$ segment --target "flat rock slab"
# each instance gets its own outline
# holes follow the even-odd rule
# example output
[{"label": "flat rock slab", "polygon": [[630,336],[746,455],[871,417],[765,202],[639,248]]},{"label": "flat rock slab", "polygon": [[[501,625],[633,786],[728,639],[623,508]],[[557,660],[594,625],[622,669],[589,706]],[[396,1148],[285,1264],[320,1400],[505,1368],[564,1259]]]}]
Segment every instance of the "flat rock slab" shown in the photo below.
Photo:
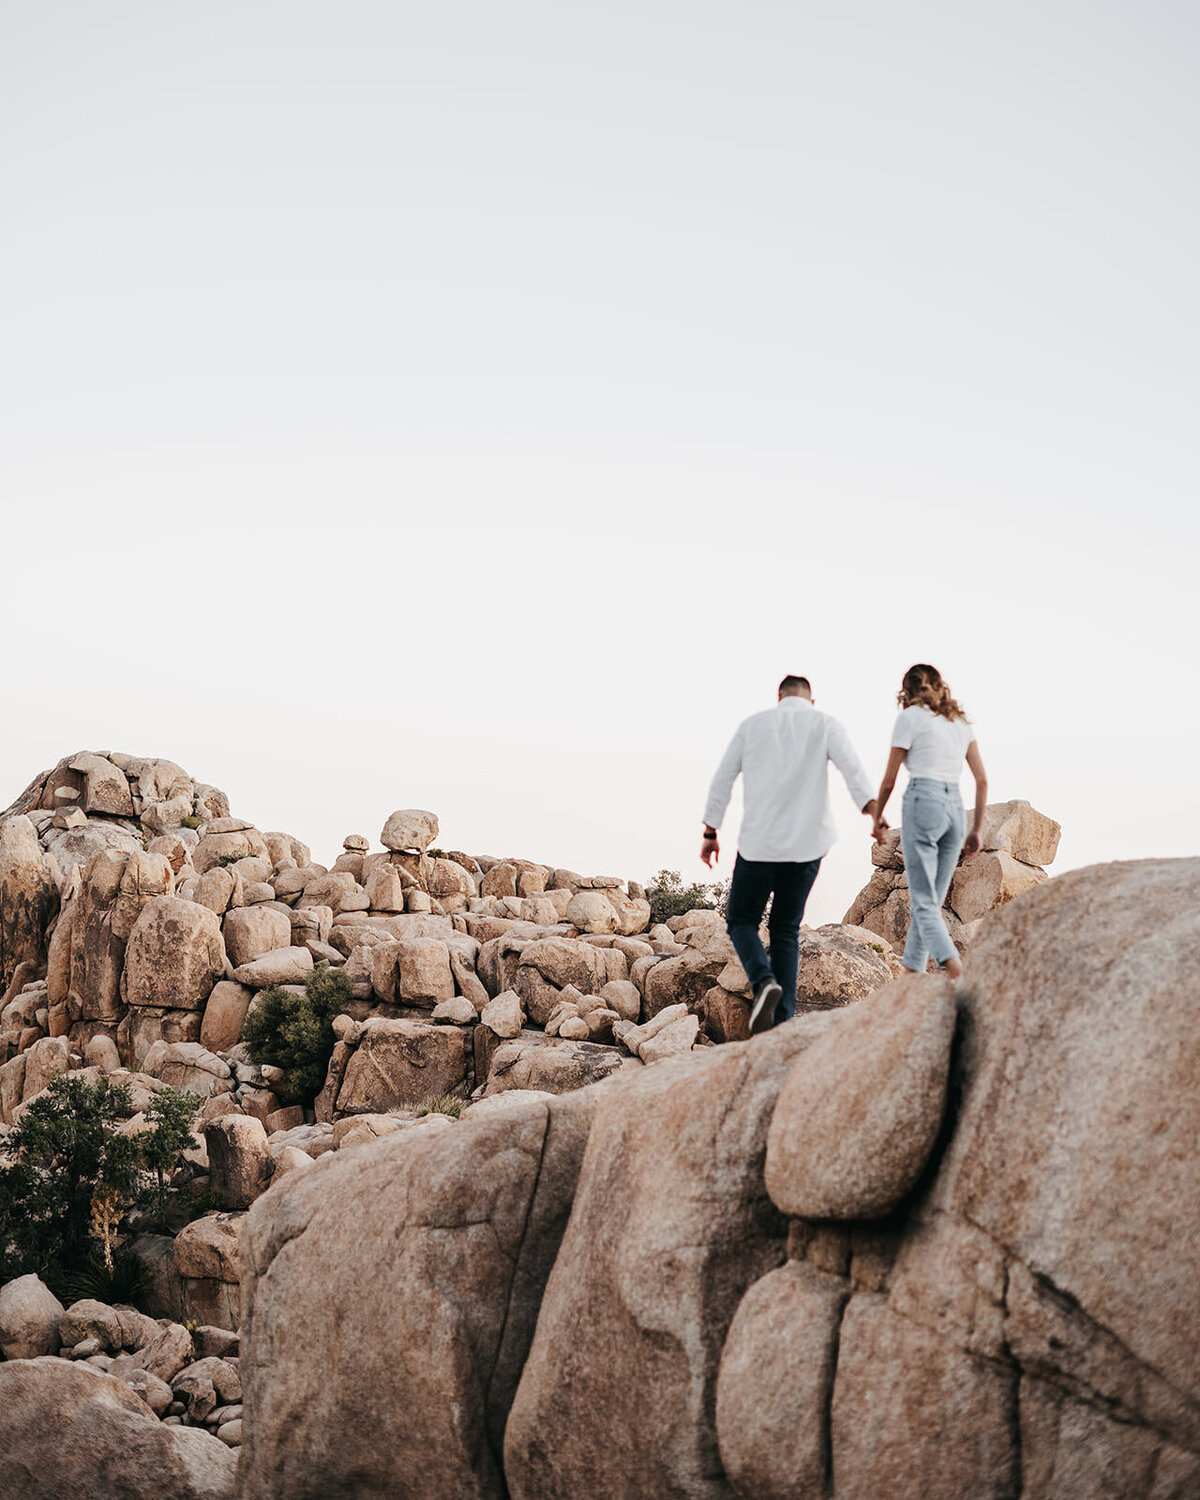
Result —
[{"label": "flat rock slab", "polygon": [[537,1090],[553,1094],[567,1093],[600,1081],[633,1061],[615,1047],[603,1044],[551,1037],[537,1031],[523,1031],[514,1039],[502,1042],[491,1054],[485,1096],[491,1097],[509,1090]]}]

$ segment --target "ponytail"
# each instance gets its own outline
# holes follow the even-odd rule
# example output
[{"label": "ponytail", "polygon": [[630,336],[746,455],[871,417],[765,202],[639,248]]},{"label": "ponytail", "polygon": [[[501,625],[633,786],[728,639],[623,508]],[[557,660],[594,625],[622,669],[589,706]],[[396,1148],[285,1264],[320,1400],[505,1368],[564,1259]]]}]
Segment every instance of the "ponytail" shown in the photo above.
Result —
[{"label": "ponytail", "polygon": [[923,706],[935,714],[953,721],[966,719],[966,715],[936,668],[928,664],[916,664],[906,672],[897,700],[900,707]]}]

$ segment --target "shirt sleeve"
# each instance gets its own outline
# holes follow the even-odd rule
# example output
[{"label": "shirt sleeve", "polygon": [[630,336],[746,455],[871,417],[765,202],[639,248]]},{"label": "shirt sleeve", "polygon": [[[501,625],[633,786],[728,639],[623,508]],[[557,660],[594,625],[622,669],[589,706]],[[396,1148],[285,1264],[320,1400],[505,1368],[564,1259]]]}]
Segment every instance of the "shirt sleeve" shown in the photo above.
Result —
[{"label": "shirt sleeve", "polygon": [[707,826],[719,829],[728,807],[734,783],[741,770],[742,760],[742,731],[740,726],[728,747],[718,767],[710,786],[704,814],[704,821]]},{"label": "shirt sleeve", "polygon": [[844,779],[857,808],[861,810],[874,796],[873,788],[843,726],[831,718],[828,722],[828,757],[835,765]]},{"label": "shirt sleeve", "polygon": [[891,747],[896,748],[911,749],[913,744],[915,729],[914,717],[909,710],[904,710],[897,716],[891,738]]}]

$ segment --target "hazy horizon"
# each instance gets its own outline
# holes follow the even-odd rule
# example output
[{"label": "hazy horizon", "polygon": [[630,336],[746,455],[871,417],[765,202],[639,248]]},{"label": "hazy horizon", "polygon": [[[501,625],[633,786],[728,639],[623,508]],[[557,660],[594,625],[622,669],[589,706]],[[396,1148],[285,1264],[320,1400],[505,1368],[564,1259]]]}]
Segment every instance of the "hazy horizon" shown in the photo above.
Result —
[{"label": "hazy horizon", "polygon": [[[1195,627],[1198,202],[1193,161],[1200,115],[1193,79],[1200,18],[1191,6],[1022,6],[984,13],[930,0],[909,7],[638,4],[585,8],[456,0],[422,12],[359,0],[331,8],[275,1],[192,12],[141,4],[0,8],[0,178],[5,200],[1,596],[7,733],[0,748],[0,807],[61,756],[85,747],[164,756],[227,791],[236,813],[302,837],[328,863],[348,831],[377,836],[392,808],[425,805],[440,815],[443,845],[643,879],[662,866],[708,881],[696,854],[706,786],[733,729],[793,670],[846,725],[874,781],[882,771],[901,673],[915,659],[938,663],[976,723],[995,801],[1023,797],[1064,825],[1057,871],[1101,860],[1196,853],[1197,813],[1173,781],[1200,751],[1200,715],[1182,677]],[[869,874],[867,830],[833,775],[841,838],[814,891],[808,921],[837,920]],[[737,825],[731,814],[719,875],[730,872]]]}]

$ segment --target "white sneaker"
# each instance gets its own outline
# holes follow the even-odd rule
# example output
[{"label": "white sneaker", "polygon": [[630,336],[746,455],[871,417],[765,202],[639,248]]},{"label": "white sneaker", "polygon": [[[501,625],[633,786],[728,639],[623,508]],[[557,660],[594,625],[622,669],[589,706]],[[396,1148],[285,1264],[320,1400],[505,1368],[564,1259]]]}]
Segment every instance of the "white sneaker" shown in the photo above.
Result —
[{"label": "white sneaker", "polygon": [[769,1028],[773,1023],[777,1006],[782,996],[782,988],[773,978],[763,981],[756,992],[749,1019],[749,1028],[752,1035],[757,1034]]}]

